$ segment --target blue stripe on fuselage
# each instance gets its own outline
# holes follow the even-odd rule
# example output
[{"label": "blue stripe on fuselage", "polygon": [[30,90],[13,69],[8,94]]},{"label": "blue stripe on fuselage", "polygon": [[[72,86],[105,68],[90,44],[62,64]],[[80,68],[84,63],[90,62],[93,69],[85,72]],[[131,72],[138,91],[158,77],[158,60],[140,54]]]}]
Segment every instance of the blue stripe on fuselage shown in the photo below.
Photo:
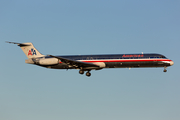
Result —
[{"label": "blue stripe on fuselage", "polygon": [[[148,59],[146,58],[150,59],[159,58],[163,59],[167,59],[164,55],[158,54],[109,54],[107,55],[76,55],[62,56],[58,56],[56,57],[61,57],[73,60],[95,60],[102,59],[100,60],[105,59]],[[45,58],[51,58],[50,56],[46,56]]]}]

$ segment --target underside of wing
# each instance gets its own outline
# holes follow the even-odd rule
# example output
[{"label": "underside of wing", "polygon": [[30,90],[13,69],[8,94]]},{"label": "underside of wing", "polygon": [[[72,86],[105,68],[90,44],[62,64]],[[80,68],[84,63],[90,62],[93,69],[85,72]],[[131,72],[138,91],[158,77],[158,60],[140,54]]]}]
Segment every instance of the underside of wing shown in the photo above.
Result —
[{"label": "underside of wing", "polygon": [[65,58],[61,57],[53,56],[54,55],[49,55],[47,56],[53,57],[58,59],[62,62],[75,68],[83,69],[90,68],[99,68],[99,66],[91,63],[89,63],[78,61]]}]

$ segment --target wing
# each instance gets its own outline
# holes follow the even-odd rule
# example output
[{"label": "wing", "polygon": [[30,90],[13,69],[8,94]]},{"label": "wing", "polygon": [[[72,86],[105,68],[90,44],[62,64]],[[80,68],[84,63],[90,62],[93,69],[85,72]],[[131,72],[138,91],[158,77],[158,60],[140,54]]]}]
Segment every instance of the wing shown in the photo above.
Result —
[{"label": "wing", "polygon": [[72,60],[65,58],[55,56],[51,55],[48,55],[48,56],[56,58],[60,60],[62,60],[60,61],[75,68],[77,68],[81,69],[91,67],[95,68],[99,68],[100,67],[94,64],[84,62],[73,60]]}]

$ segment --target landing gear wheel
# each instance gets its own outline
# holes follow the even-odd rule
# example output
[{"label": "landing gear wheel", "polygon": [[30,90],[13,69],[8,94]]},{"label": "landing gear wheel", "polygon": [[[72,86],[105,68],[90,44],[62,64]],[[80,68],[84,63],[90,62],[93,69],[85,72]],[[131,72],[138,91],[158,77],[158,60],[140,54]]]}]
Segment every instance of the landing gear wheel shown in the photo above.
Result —
[{"label": "landing gear wheel", "polygon": [[84,74],[84,72],[85,71],[81,70],[80,69],[79,74]]},{"label": "landing gear wheel", "polygon": [[92,73],[88,72],[87,71],[86,76],[90,77],[92,75],[90,74]]},{"label": "landing gear wheel", "polygon": [[164,66],[164,71],[162,72],[167,72],[166,68],[168,67]]}]

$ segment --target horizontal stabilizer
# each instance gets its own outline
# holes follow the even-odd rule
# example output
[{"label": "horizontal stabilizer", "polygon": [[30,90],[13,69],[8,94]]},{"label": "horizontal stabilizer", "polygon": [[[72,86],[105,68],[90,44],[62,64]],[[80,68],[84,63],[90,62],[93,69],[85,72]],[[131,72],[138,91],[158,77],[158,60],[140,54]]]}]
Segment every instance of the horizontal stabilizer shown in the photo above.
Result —
[{"label": "horizontal stabilizer", "polygon": [[26,46],[31,46],[31,44],[25,44],[21,43],[11,42],[6,41],[6,43],[16,44],[21,47]]}]

